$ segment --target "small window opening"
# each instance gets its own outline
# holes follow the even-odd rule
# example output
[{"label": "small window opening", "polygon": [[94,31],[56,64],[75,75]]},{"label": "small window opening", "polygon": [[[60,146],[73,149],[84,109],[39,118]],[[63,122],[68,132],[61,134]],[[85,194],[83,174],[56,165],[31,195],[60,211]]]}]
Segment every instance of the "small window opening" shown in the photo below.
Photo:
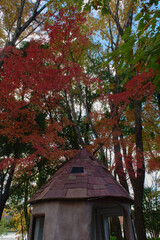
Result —
[{"label": "small window opening", "polygon": [[84,171],[83,167],[74,167],[72,168],[70,173],[84,173]]},{"label": "small window opening", "polygon": [[33,220],[33,229],[32,236],[32,240],[42,240],[43,238],[43,234],[44,220],[44,216],[36,216],[38,217],[34,217]]}]

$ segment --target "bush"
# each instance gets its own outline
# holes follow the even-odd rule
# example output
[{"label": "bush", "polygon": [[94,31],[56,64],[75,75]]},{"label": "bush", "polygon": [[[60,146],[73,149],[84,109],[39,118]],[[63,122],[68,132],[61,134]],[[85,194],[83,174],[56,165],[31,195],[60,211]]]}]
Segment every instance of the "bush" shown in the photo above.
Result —
[{"label": "bush", "polygon": [[2,218],[0,222],[0,235],[4,234],[5,236],[8,232],[8,221],[4,218]]}]

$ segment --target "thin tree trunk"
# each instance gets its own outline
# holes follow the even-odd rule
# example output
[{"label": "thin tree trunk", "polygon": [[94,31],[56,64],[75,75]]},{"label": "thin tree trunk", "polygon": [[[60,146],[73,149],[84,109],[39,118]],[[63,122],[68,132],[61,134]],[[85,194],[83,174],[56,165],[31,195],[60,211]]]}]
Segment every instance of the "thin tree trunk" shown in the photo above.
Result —
[{"label": "thin tree trunk", "polygon": [[82,139],[79,129],[78,125],[77,120],[75,109],[73,95],[73,93],[71,93],[70,99],[72,111],[72,113],[74,124],[75,130],[77,137],[78,142],[80,146],[84,146],[85,145]]},{"label": "thin tree trunk", "polygon": [[142,207],[143,193],[144,186],[145,170],[144,157],[143,152],[143,148],[142,129],[141,110],[141,103],[139,100],[135,100],[134,103],[135,126],[135,139],[136,145],[137,165],[137,174],[136,179],[134,182],[133,188],[134,192],[135,200],[134,210],[135,214],[135,225],[138,239],[141,240],[146,240],[146,235],[145,228],[143,211]]},{"label": "thin tree trunk", "polygon": [[26,224],[27,232],[27,236],[29,232],[29,228],[30,218],[28,212],[28,192],[29,184],[29,180],[27,179],[25,183],[25,189],[24,204],[23,208],[24,210],[24,215]]},{"label": "thin tree trunk", "polygon": [[120,145],[119,143],[117,130],[115,130],[113,134],[113,142],[114,146],[115,162],[115,170],[118,176],[120,183],[127,191],[128,193],[129,191],[126,177],[126,173],[124,172],[124,168],[123,164],[121,151],[120,149]]},{"label": "thin tree trunk", "polygon": [[0,219],[1,221],[2,216],[5,206],[6,203],[9,197],[9,194],[12,181],[15,169],[15,164],[13,164],[10,169],[10,171],[8,175],[8,177],[6,181],[7,182],[2,183],[4,184],[2,190],[1,188],[0,199]]},{"label": "thin tree trunk", "polygon": [[[77,86],[78,88],[80,99],[85,109],[87,117],[93,133],[96,139],[99,137],[95,127],[90,116],[90,114],[87,103],[85,103],[81,89],[79,83]],[[100,149],[102,156],[102,161],[104,165],[106,165],[107,168],[108,164],[106,162],[106,160],[104,152],[103,145],[99,144],[101,148]]]},{"label": "thin tree trunk", "polygon": [[[119,120],[118,106],[111,104],[112,118],[113,119],[115,119],[116,117],[117,121],[115,125],[114,124],[113,133],[113,143],[114,147],[115,161],[115,170],[118,176],[120,182],[123,187],[129,192],[128,184],[127,181],[126,174],[124,170],[124,163],[123,165],[121,150],[119,140],[119,135],[120,135],[118,131],[119,125],[119,123],[118,118]],[[116,92],[119,92],[119,78],[117,75],[116,79],[117,85]]]},{"label": "thin tree trunk", "polygon": [[74,121],[73,117],[73,115],[74,115],[75,118],[76,117],[74,112],[73,114],[74,109],[74,106],[71,105],[74,103],[70,103],[71,101],[69,102],[68,96],[66,91],[64,91],[64,95],[66,106],[65,105],[65,110],[67,113],[67,114],[69,121],[73,123],[74,122],[74,123],[71,127],[70,129],[71,131],[72,136],[70,140],[71,143],[73,148],[78,149],[79,149],[81,145],[80,144],[81,139],[81,135],[78,133],[80,137],[80,141],[78,138],[76,131],[77,131],[79,132],[79,128],[76,130],[77,126],[76,127],[75,122],[77,122],[76,118]]},{"label": "thin tree trunk", "polygon": [[6,203],[10,195],[10,191],[13,178],[15,170],[16,164],[16,159],[18,159],[19,155],[19,145],[18,141],[17,141],[14,146],[14,161],[7,173],[8,177],[7,179],[5,178],[4,178],[2,183],[1,181],[0,202],[0,221],[2,217],[2,216],[5,206]]}]

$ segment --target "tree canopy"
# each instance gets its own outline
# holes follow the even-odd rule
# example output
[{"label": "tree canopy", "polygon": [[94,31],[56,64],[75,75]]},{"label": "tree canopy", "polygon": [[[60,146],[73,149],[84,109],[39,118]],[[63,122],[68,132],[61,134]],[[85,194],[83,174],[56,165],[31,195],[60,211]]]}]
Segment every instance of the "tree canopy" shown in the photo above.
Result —
[{"label": "tree canopy", "polygon": [[146,239],[143,210],[144,181],[146,171],[153,171],[159,168],[160,164],[159,147],[160,132],[159,125],[160,110],[159,57],[159,23],[160,13],[158,1],[134,1],[130,0],[120,1],[89,1],[85,4],[81,1],[31,1],[18,0],[8,3],[2,0],[0,4],[1,17],[0,41],[1,39],[0,100],[0,190],[1,215],[8,199],[18,195],[17,187],[26,183],[25,188],[26,195],[22,193],[22,198],[24,202],[23,208],[26,224],[28,221],[27,206],[26,202],[29,197],[29,188],[33,183],[33,176],[39,188],[47,178],[78,149],[85,147],[98,157],[108,168],[127,191],[133,190],[135,202],[134,206],[136,231],[139,239]]}]

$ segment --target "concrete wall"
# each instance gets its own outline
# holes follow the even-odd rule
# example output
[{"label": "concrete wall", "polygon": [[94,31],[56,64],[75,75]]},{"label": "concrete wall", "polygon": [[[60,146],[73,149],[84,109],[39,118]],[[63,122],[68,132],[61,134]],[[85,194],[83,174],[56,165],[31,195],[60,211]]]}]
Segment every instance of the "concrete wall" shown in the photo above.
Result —
[{"label": "concrete wall", "polygon": [[[44,203],[34,204],[33,209],[32,216],[41,215],[45,215],[44,227],[43,236],[43,240],[90,240],[91,238],[91,231],[92,207],[92,203],[87,202],[83,201],[55,201],[51,202],[48,202]],[[31,240],[31,227],[30,230],[30,235],[29,240]],[[32,226],[32,222],[31,220],[31,224]]]}]

